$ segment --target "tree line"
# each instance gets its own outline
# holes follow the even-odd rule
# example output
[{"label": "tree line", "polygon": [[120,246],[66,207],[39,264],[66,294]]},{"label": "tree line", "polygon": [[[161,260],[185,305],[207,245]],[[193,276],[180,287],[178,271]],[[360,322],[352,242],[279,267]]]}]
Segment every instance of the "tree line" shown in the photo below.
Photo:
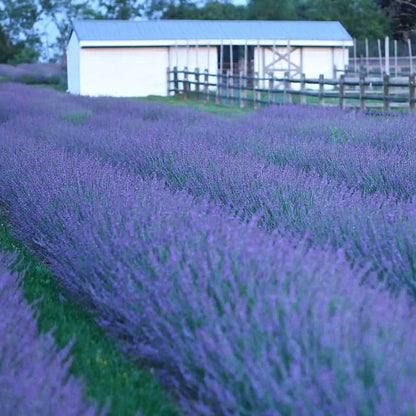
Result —
[{"label": "tree line", "polygon": [[58,35],[54,46],[59,55],[63,53],[71,28],[72,19],[133,19],[137,18],[160,19],[246,20],[339,20],[352,36],[361,39],[365,38],[376,39],[387,35],[404,41],[416,33],[416,0],[248,0],[246,5],[234,5],[231,0],[50,0],[0,0],[0,62],[13,63],[36,61],[45,47],[50,46],[42,44],[42,31],[49,31],[51,24]]}]

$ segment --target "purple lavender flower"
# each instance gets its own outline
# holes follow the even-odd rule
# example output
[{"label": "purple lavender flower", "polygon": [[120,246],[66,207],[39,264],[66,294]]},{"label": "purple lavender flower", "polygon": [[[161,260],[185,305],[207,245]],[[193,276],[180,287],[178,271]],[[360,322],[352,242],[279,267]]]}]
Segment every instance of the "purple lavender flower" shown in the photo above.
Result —
[{"label": "purple lavender flower", "polygon": [[58,350],[50,333],[42,335],[37,334],[36,321],[32,310],[24,299],[20,279],[6,269],[11,259],[0,252],[0,302],[2,311],[0,322],[0,414],[5,416],[48,415],[53,416],[60,415],[71,416],[104,414],[104,412],[98,412],[95,406],[84,402],[82,386],[79,381],[68,375],[68,371],[71,364],[69,356],[69,346],[62,350]]}]

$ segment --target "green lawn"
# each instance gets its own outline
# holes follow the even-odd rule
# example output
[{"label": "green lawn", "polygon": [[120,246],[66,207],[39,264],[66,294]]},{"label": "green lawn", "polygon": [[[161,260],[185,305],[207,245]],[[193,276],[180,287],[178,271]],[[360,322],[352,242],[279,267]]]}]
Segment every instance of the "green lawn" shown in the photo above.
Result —
[{"label": "green lawn", "polygon": [[139,408],[143,415],[173,416],[177,414],[173,400],[161,387],[150,372],[144,371],[126,360],[116,346],[96,324],[89,313],[65,296],[65,291],[58,286],[49,269],[38,259],[13,239],[7,226],[0,221],[0,249],[7,252],[16,251],[18,255],[18,268],[25,271],[23,285],[25,296],[30,303],[39,300],[34,307],[38,316],[38,325],[40,332],[46,332],[55,327],[53,334],[57,345],[63,347],[73,340],[71,354],[73,361],[71,372],[75,375],[83,376],[86,381],[88,397],[92,398],[102,406],[110,401],[110,416],[134,416]]},{"label": "green lawn", "polygon": [[245,108],[236,107],[232,107],[224,104],[217,105],[215,102],[215,97],[210,97],[210,101],[204,105],[203,99],[199,100],[192,96],[188,99],[185,100],[182,96],[172,96],[168,97],[154,96],[149,96],[142,98],[140,97],[134,98],[134,100],[150,102],[156,102],[169,105],[177,105],[182,106],[191,107],[198,110],[207,111],[215,114],[227,116],[248,114],[253,112],[253,108],[249,106]]}]

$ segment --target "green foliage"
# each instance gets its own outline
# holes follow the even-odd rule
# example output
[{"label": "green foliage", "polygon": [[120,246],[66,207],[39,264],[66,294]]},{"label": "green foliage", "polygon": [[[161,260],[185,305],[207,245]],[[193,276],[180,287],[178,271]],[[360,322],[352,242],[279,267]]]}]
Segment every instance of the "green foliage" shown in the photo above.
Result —
[{"label": "green foliage", "polygon": [[243,6],[237,6],[231,3],[218,0],[208,0],[203,6],[199,6],[190,0],[180,0],[180,3],[168,2],[151,2],[147,14],[151,16],[158,12],[162,12],[162,18],[167,19],[188,19],[211,20],[243,20],[247,18],[247,9]]},{"label": "green foliage", "polygon": [[72,339],[74,343],[71,349],[71,354],[73,361],[71,372],[76,375],[82,376],[86,379],[87,396],[94,398],[101,406],[110,403],[108,415],[123,416],[135,415],[138,409],[145,415],[173,416],[177,414],[175,407],[150,373],[140,370],[137,366],[127,362],[119,350],[100,328],[95,324],[90,314],[74,303],[57,284],[48,268],[40,261],[12,238],[9,231],[5,225],[0,222],[0,248],[5,251],[16,251],[19,255],[17,264],[20,270],[25,270],[24,283],[25,296],[30,303],[35,302],[34,307],[38,315],[38,324],[40,332],[47,332],[54,328],[54,337],[57,344],[64,348]]},{"label": "green foliage", "polygon": [[308,20],[331,20],[340,21],[352,36],[361,39],[366,37],[371,38],[381,38],[391,33],[391,23],[374,0],[357,0],[353,1],[347,0],[309,0],[308,3],[303,3],[303,7],[302,12]]},{"label": "green foliage", "polygon": [[36,2],[29,0],[3,0],[0,3],[0,63],[7,63],[16,64],[24,62],[36,62],[40,54],[41,42],[35,26],[39,19],[40,14]]},{"label": "green foliage", "polygon": [[291,0],[249,0],[247,8],[248,8],[248,18],[255,20],[292,20],[296,18],[296,14],[294,4]]},{"label": "green foliage", "polygon": [[392,20],[394,34],[396,38],[405,40],[411,37],[412,33],[415,34],[416,30],[416,2],[407,0],[379,0],[378,2],[384,12]]}]

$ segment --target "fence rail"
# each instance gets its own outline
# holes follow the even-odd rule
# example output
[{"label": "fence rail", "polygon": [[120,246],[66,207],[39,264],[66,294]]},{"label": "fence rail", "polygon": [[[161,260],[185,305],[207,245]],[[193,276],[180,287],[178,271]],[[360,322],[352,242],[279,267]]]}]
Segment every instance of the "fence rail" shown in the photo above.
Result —
[{"label": "fence rail", "polygon": [[271,73],[266,77],[259,77],[257,73],[252,77],[244,75],[244,73],[234,74],[230,72],[212,74],[205,70],[201,72],[197,67],[193,72],[185,67],[182,71],[175,67],[168,70],[168,95],[179,95],[186,99],[193,97],[204,100],[205,104],[211,101],[216,103],[242,107],[251,105],[257,108],[262,105],[285,103],[314,104],[344,107],[356,107],[362,110],[369,109],[380,109],[387,111],[393,108],[406,108],[413,113],[416,107],[415,82],[415,75],[393,78],[386,74],[381,78],[368,77],[364,74],[354,78],[347,78],[344,74],[336,79],[325,78],[322,74],[317,78],[306,78],[304,74],[297,78],[289,77],[287,73],[282,77],[276,77]]}]

